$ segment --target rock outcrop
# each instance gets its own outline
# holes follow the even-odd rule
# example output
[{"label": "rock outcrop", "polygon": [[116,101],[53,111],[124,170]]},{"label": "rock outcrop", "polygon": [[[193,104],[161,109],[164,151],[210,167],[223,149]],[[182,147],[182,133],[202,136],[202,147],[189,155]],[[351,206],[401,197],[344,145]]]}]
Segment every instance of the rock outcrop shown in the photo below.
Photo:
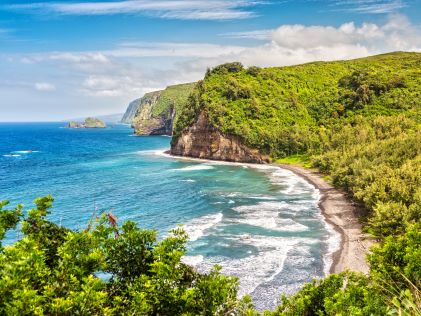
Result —
[{"label": "rock outcrop", "polygon": [[120,122],[126,124],[132,124],[134,118],[140,105],[142,104],[142,99],[144,98],[139,98],[135,100],[134,100],[131,102],[129,104],[126,110],[126,111],[122,117]]},{"label": "rock outcrop", "polygon": [[[158,115],[154,115],[154,110],[161,95],[162,91],[156,91],[149,93],[145,94],[142,98],[135,115],[132,121],[132,126],[134,129],[136,135],[171,135],[172,131],[172,116],[165,112]],[[172,109],[169,110],[172,112]]]},{"label": "rock outcrop", "polygon": [[261,155],[258,150],[251,149],[246,146],[236,137],[224,135],[217,129],[210,125],[205,115],[202,111],[198,116],[196,122],[185,130],[178,136],[173,138],[170,153],[177,156],[185,156],[197,158],[228,161],[235,162],[258,163],[264,163],[270,160],[266,157]]},{"label": "rock outcrop", "polygon": [[[135,114],[131,123],[136,135],[166,135],[171,136],[173,132],[173,127],[174,123],[177,118],[177,114],[187,103],[188,97],[193,89],[195,83],[189,83],[180,85],[168,86],[166,89],[145,94],[140,100]],[[133,103],[133,108],[136,107],[136,99]],[[134,109],[128,109],[129,112]]]},{"label": "rock outcrop", "polygon": [[68,123],[67,128],[106,128],[106,124],[102,121],[96,118],[91,117],[87,117],[84,122],[78,122],[72,121]]}]

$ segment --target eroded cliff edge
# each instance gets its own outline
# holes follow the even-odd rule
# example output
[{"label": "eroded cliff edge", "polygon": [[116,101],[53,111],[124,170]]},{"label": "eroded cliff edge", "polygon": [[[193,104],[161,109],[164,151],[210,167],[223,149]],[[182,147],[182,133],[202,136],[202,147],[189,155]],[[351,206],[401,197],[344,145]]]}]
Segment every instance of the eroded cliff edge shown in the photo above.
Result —
[{"label": "eroded cliff edge", "polygon": [[130,121],[130,116],[135,112],[130,122],[136,135],[166,135],[171,136],[173,133],[173,127],[179,112],[186,104],[189,96],[194,86],[194,83],[188,83],[177,85],[169,86],[163,90],[146,93],[143,97],[132,102],[129,106],[126,112],[128,118]]},{"label": "eroded cliff edge", "polygon": [[246,146],[236,137],[222,134],[221,132],[210,124],[203,111],[198,116],[196,122],[172,140],[170,154],[178,156],[184,156],[196,158],[228,161],[232,162],[263,163],[268,162],[268,158],[260,154],[258,150],[251,149]]}]

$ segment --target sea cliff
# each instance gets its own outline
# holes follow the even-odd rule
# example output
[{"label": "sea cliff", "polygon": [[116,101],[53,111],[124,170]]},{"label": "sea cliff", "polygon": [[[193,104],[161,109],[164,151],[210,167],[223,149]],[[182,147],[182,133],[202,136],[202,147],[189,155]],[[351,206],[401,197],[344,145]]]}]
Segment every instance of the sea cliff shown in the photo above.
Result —
[{"label": "sea cliff", "polygon": [[208,122],[206,115],[202,112],[200,113],[196,122],[188,128],[182,132],[182,134],[173,140],[171,148],[171,154],[181,156],[187,156],[197,158],[229,161],[234,162],[263,163],[268,161],[268,158],[260,154],[258,150],[248,148],[248,147],[241,143],[240,138],[233,136],[225,136]]},{"label": "sea cliff", "polygon": [[139,107],[142,102],[142,98],[139,98],[130,102],[127,108],[120,121],[121,123],[128,124],[132,124],[132,122]]},{"label": "sea cliff", "polygon": [[192,91],[195,83],[188,83],[177,85],[169,86],[163,90],[156,91],[145,94],[142,98],[135,100],[131,102],[123,118],[124,122],[131,124],[136,135],[167,135],[169,136],[173,134],[173,127],[181,110],[186,107],[188,97]]}]

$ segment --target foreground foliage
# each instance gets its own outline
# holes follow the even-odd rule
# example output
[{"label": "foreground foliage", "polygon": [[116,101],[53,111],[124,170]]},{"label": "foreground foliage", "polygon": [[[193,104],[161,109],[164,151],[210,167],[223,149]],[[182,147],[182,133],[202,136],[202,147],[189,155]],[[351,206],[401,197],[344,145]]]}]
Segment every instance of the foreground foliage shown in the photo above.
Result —
[{"label": "foreground foliage", "polygon": [[23,237],[12,245],[0,248],[0,315],[200,315],[227,315],[231,313],[246,313],[249,307],[247,298],[241,301],[237,299],[238,280],[221,274],[217,266],[208,274],[200,274],[190,267],[181,262],[181,258],[185,253],[186,234],[180,229],[173,230],[170,236],[158,242],[155,231],[139,229],[133,222],[126,222],[120,227],[112,214],[105,214],[89,225],[86,230],[80,232],[70,231],[45,219],[54,200],[50,197],[36,199],[36,208],[29,211],[27,216],[23,215],[21,205],[12,210],[3,210],[7,202],[1,203],[0,214],[0,237],[4,238],[4,233],[20,224]]},{"label": "foreground foliage", "polygon": [[[89,224],[84,231],[72,231],[48,221],[47,218],[53,199],[49,196],[35,200],[36,206],[24,217],[21,205],[11,210],[5,210],[6,202],[1,203],[0,214],[0,237],[4,238],[6,232],[20,225],[22,237],[12,245],[0,247],[0,315],[229,315],[262,315],[254,310],[248,297],[241,299],[237,297],[238,279],[220,274],[217,266],[208,274],[199,273],[181,261],[185,251],[186,235],[182,229],[176,229],[165,239],[158,241],[155,231],[139,229],[135,223],[128,221],[119,226],[114,216],[110,213],[104,214]],[[387,238],[384,246],[375,248],[371,257],[371,277],[350,272],[346,272],[307,284],[302,290],[292,297],[282,297],[282,302],[276,311],[263,313],[269,316],[292,315],[399,315],[416,315],[421,309],[420,293],[416,288],[420,286],[421,270],[421,231],[419,225],[413,225],[406,234],[397,239]]]}]

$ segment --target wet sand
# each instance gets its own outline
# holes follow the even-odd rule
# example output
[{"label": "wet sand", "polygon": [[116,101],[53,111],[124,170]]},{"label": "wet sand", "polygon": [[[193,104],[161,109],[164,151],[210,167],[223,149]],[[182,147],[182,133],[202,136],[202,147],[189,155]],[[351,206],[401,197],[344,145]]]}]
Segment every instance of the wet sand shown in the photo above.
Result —
[{"label": "wet sand", "polygon": [[322,177],[323,175],[315,171],[294,165],[282,164],[274,164],[274,165],[291,171],[305,179],[316,187],[320,192],[321,196],[319,206],[327,222],[333,226],[335,230],[341,234],[341,248],[333,254],[333,262],[329,273],[338,273],[348,269],[354,271],[368,273],[369,269],[368,263],[365,259],[370,247],[374,242],[372,238],[362,233],[362,227],[359,221],[359,210],[355,204],[350,200],[344,192],[331,186]]}]

